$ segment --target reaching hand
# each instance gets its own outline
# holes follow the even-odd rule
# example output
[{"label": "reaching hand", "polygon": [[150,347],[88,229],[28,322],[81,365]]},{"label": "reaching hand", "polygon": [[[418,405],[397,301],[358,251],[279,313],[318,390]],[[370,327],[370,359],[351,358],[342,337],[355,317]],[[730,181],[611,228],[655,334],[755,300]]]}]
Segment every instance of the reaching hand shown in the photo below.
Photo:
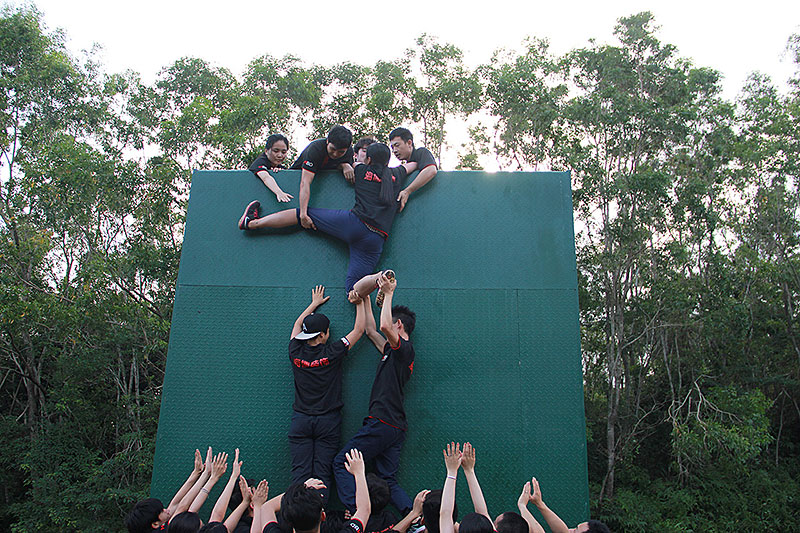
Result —
[{"label": "reaching hand", "polygon": [[348,183],[353,184],[355,181],[354,174],[354,170],[352,166],[346,163],[342,164],[342,172],[344,176]]},{"label": "reaching hand", "polygon": [[232,472],[231,477],[235,479],[240,477],[242,462],[239,461],[239,455],[240,451],[237,447],[235,450],[235,456],[232,467]]},{"label": "reaching hand", "polygon": [[222,452],[215,456],[211,469],[211,479],[217,480],[224,474],[227,469],[227,463],[228,453]]},{"label": "reaching hand", "polygon": [[476,459],[475,450],[469,442],[464,444],[462,457],[461,460],[461,465],[465,472],[474,470]]},{"label": "reaching hand", "polygon": [[300,222],[303,228],[316,230],[317,229],[311,218],[306,214],[301,214],[300,217]]},{"label": "reaching hand", "polygon": [[353,304],[359,304],[362,300],[361,296],[358,293],[355,289],[352,289],[348,294],[348,301]]},{"label": "reaching hand", "polygon": [[448,475],[456,475],[461,459],[461,452],[458,443],[451,442],[447,445],[445,450],[443,450],[445,463]]},{"label": "reaching hand", "polygon": [[399,209],[398,207],[398,212],[401,212],[404,208],[408,200],[409,196],[409,192],[406,190],[402,190],[399,194],[397,198],[397,200],[400,204]]},{"label": "reaching hand", "polygon": [[363,456],[359,450],[356,449],[352,449],[346,453],[345,469],[355,477],[359,475],[364,476],[365,474],[365,466]]},{"label": "reaching hand", "polygon": [[208,450],[207,451],[206,457],[204,465],[204,472],[208,473],[209,475],[211,472],[211,467],[213,459],[213,454],[212,447],[209,446]]},{"label": "reaching hand", "polygon": [[192,474],[195,475],[199,475],[203,470],[203,463],[202,456],[198,449],[196,448],[194,458],[194,466]]},{"label": "reaching hand", "polygon": [[325,287],[321,285],[317,285],[312,291],[312,306],[318,307],[326,302],[330,299],[330,296],[326,297],[324,296]]},{"label": "reaching hand", "polygon": [[413,502],[412,513],[417,516],[421,516],[424,502],[427,496],[431,491],[426,489],[424,489],[417,494]]},{"label": "reaching hand", "polygon": [[266,480],[262,480],[258,485],[252,496],[252,502],[254,507],[263,505],[267,501],[268,491],[268,483]]},{"label": "reaching hand", "polygon": [[281,190],[280,192],[276,193],[276,197],[279,202],[289,202],[292,198],[293,200],[293,196],[289,194],[284,192]]},{"label": "reaching hand", "polygon": [[304,482],[305,487],[312,489],[320,490],[326,488],[324,482],[319,479],[314,478],[310,478]]},{"label": "reaching hand", "polygon": [[521,508],[526,507],[529,502],[531,498],[531,482],[526,482],[518,499],[517,505]]},{"label": "reaching hand", "polygon": [[392,293],[395,289],[397,284],[396,278],[392,279],[388,278],[383,272],[379,278],[378,276],[377,282],[380,290],[386,294]]},{"label": "reaching hand", "polygon": [[240,491],[242,495],[243,501],[248,502],[252,499],[252,493],[250,488],[247,483],[246,479],[240,475],[238,480],[239,486]]}]

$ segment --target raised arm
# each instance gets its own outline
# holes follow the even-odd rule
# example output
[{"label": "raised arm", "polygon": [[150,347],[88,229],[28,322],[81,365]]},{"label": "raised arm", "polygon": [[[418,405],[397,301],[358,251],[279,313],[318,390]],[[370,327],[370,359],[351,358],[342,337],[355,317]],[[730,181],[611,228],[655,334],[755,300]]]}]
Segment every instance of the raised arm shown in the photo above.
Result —
[{"label": "raised arm", "polygon": [[413,522],[422,516],[422,508],[426,497],[431,491],[426,489],[419,492],[415,497],[411,511],[401,520],[391,528],[399,533],[405,533]]},{"label": "raised arm", "polygon": [[369,310],[366,306],[367,301],[362,299],[359,303],[356,304],[356,314],[354,326],[352,331],[346,335],[349,344],[348,349],[351,349],[356,342],[361,338],[365,330],[366,318],[366,314]]},{"label": "raised arm", "polygon": [[383,291],[385,296],[384,303],[381,309],[380,322],[380,331],[385,335],[387,340],[393,348],[397,348],[399,344],[399,335],[393,324],[391,311],[393,294],[397,284],[396,279],[389,279],[384,275],[377,279],[381,291]]},{"label": "raised arm", "polygon": [[172,516],[188,510],[190,506],[199,493],[210,476],[213,459],[213,451],[211,447],[209,447],[207,453],[202,473],[197,480],[186,493],[174,509]]},{"label": "raised arm", "polygon": [[414,180],[404,189],[399,194],[397,200],[400,204],[398,211],[402,211],[406,204],[411,193],[416,191],[425,185],[435,177],[438,172],[436,165],[431,164],[420,171]]},{"label": "raised arm", "polygon": [[252,497],[254,515],[251,527],[251,533],[262,533],[265,525],[272,521],[276,521],[275,516],[275,512],[271,512],[272,520],[266,520],[265,514],[269,514],[265,504],[268,493],[268,483],[266,480],[262,480],[257,486]]},{"label": "raised arm", "polygon": [[172,516],[177,513],[174,512],[182,500],[198,480],[203,472],[203,461],[202,456],[198,449],[196,449],[194,459],[194,467],[192,472],[184,483],[174,496],[168,506]]},{"label": "raised arm", "polygon": [[491,521],[482,491],[478,482],[475,472],[475,467],[476,459],[475,450],[469,442],[464,444],[461,465],[464,471],[473,505],[475,512],[485,516]]},{"label": "raised arm", "polygon": [[302,169],[299,196],[300,222],[304,228],[317,230],[307,213],[308,205],[310,198],[310,187],[315,175],[314,173],[306,169]]},{"label": "raised arm", "polygon": [[235,456],[232,467],[232,472],[230,477],[218,499],[210,515],[209,522],[222,522],[224,519],[231,495],[235,486],[239,480],[242,464],[239,460],[239,450],[238,447],[235,451]]},{"label": "raised arm", "polygon": [[382,353],[386,343],[386,339],[377,331],[375,319],[371,307],[370,297],[366,296],[364,299],[365,303],[365,332],[368,337],[373,343],[378,350],[378,351]]},{"label": "raised arm", "polygon": [[531,479],[531,500],[538,509],[547,523],[552,533],[569,533],[570,530],[559,516],[547,507],[547,505],[543,502],[539,484],[535,477]]},{"label": "raised arm", "polygon": [[284,192],[277,183],[273,176],[267,170],[259,170],[256,175],[264,184],[269,190],[275,194],[278,201],[281,202],[289,202],[293,197],[293,196]]},{"label": "raised arm", "polygon": [[242,500],[238,506],[234,509],[225,521],[224,524],[228,532],[233,533],[241,518],[249,507],[252,496],[252,492],[248,486],[245,478],[240,475],[238,481],[240,491],[242,495]]},{"label": "raised arm", "polygon": [[371,503],[366,479],[364,459],[360,451],[352,448],[346,455],[345,467],[347,471],[353,475],[355,479],[356,492],[355,496],[356,510],[351,519],[358,520],[365,528],[371,513]]},{"label": "raised arm", "polygon": [[451,442],[443,452],[447,474],[443,488],[441,500],[439,523],[440,529],[440,533],[454,533],[453,510],[455,503],[455,490],[457,473],[461,459],[461,452],[459,448],[459,444]]},{"label": "raised arm", "polygon": [[529,533],[545,533],[542,527],[530,512],[527,507],[527,504],[532,501],[531,498],[531,482],[526,482],[518,500],[517,504],[520,514],[527,523],[529,528]]},{"label": "raised arm", "polygon": [[330,299],[330,296],[326,297],[324,295],[325,286],[319,285],[312,290],[312,299],[309,305],[298,317],[294,324],[290,338],[293,338],[302,331],[302,324],[305,317],[313,313],[318,307],[326,302]]},{"label": "raised arm", "polygon": [[205,502],[211,490],[227,469],[227,462],[228,454],[223,452],[216,455],[211,466],[211,473],[208,479],[198,493],[188,510],[191,512],[197,512]]}]

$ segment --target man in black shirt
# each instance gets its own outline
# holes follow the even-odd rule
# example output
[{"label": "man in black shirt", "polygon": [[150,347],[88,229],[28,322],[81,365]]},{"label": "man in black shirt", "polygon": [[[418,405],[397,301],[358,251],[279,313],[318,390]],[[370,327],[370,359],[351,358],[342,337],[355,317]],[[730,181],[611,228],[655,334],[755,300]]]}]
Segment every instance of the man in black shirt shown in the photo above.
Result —
[{"label": "man in black shirt", "polygon": [[[404,408],[404,387],[413,373],[415,353],[409,337],[415,326],[415,314],[405,306],[392,306],[392,298],[397,281],[382,275],[377,282],[386,296],[381,311],[380,328],[385,338],[376,330],[372,312],[367,313],[366,334],[384,356],[379,362],[370,397],[369,414],[359,431],[336,457],[333,465],[339,498],[347,509],[352,509],[354,502],[354,486],[344,468],[345,452],[351,448],[359,449],[367,461],[374,459],[376,473],[388,482],[393,505],[404,515],[412,508],[412,501],[395,479],[408,425]],[[369,309],[369,297],[365,306]]]},{"label": "man in black shirt", "polygon": [[[332,461],[339,447],[342,416],[342,362],[349,349],[356,343],[364,332],[366,311],[364,302],[358,302],[353,330],[346,336],[329,344],[329,319],[315,310],[328,300],[324,295],[324,287],[320,285],[312,291],[312,302],[299,316],[294,324],[289,347],[289,360],[292,366],[295,389],[294,409],[289,434],[290,450],[292,462],[292,483],[299,483],[313,477],[320,478],[328,488],[333,482]],[[328,498],[328,489],[320,490],[325,503]]]},{"label": "man in black shirt", "polygon": [[435,159],[429,150],[423,147],[415,148],[413,141],[413,136],[409,130],[405,128],[399,127],[391,131],[389,135],[390,147],[398,160],[408,162],[417,162],[419,173],[412,183],[400,192],[397,198],[398,202],[400,202],[399,211],[403,210],[410,194],[421,188],[436,176],[438,169]]}]

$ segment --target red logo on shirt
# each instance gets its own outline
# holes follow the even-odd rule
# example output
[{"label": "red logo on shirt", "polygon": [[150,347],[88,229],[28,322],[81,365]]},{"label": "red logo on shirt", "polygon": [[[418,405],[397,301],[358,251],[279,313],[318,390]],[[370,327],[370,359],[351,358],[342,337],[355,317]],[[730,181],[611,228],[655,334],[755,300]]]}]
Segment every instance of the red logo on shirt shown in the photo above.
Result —
[{"label": "red logo on shirt", "polygon": [[[371,171],[367,171],[365,174],[364,180],[369,181],[381,182],[381,180],[379,176],[375,174]],[[395,177],[393,175],[392,177],[392,181],[395,181]]]},{"label": "red logo on shirt", "polygon": [[324,358],[312,361],[307,361],[297,358],[293,359],[293,364],[299,368],[311,368],[323,366],[327,366],[331,363],[328,358]]}]

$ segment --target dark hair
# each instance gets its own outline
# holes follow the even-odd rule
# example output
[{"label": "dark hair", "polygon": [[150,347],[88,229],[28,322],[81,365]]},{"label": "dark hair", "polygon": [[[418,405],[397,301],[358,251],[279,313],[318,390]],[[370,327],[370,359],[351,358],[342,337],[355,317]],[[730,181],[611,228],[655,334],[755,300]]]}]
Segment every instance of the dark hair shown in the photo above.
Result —
[{"label": "dark hair", "polygon": [[201,527],[198,533],[228,533],[227,528],[223,522],[210,522],[206,524]]},{"label": "dark hair", "polygon": [[152,531],[151,527],[152,523],[158,521],[160,513],[164,510],[163,504],[159,499],[153,498],[150,498],[140,501],[135,504],[127,516],[124,523],[127,529],[132,533],[143,533]]},{"label": "dark hair", "polygon": [[288,149],[289,143],[288,138],[281,134],[272,134],[267,138],[265,150],[269,149],[278,141],[284,141]]},{"label": "dark hair", "polygon": [[478,513],[472,512],[465,515],[459,524],[459,533],[494,533],[494,528],[492,522],[485,516]]},{"label": "dark hair", "polygon": [[382,143],[377,142],[368,146],[366,155],[370,160],[369,165],[372,169],[380,178],[381,183],[380,192],[380,200],[383,205],[390,206],[395,204],[393,176],[392,172],[388,167],[389,160],[391,156],[391,152],[388,146]]},{"label": "dark hair", "polygon": [[[242,503],[243,497],[238,482],[235,485],[230,497],[228,505],[229,510],[233,511]],[[257,485],[257,483],[254,479],[248,478],[246,479],[247,485],[251,487]]]},{"label": "dark hair", "polygon": [[313,531],[320,522],[321,515],[323,508],[323,502],[321,494],[315,489],[309,488],[302,483],[296,483],[289,487],[283,496],[281,502],[281,513],[286,523],[292,526],[296,531],[301,532]]},{"label": "dark hair", "polygon": [[369,472],[366,477],[371,507],[371,513],[374,515],[386,507],[390,501],[390,491],[388,483],[375,473]]},{"label": "dark hair", "polygon": [[587,533],[610,533],[610,530],[608,526],[602,522],[597,520],[588,520],[588,528]]},{"label": "dark hair", "polygon": [[356,142],[353,148],[356,153],[362,148],[366,148],[372,144],[377,142],[375,138],[371,137],[363,137]]},{"label": "dark hair", "polygon": [[173,517],[169,522],[167,529],[167,533],[198,533],[201,526],[202,522],[199,516],[196,512],[185,511]]},{"label": "dark hair", "polygon": [[399,127],[391,131],[389,135],[390,142],[394,138],[399,136],[402,140],[404,142],[412,141],[413,145],[413,136],[411,132],[407,128]]},{"label": "dark hair", "polygon": [[[320,533],[340,533],[345,523],[344,515],[343,511],[334,511],[326,510],[326,516],[325,521],[320,524]],[[292,533],[291,529],[288,533]]]},{"label": "dark hair", "polygon": [[[423,503],[422,511],[426,530],[430,533],[439,533],[439,519],[441,503],[442,490],[437,489],[430,492],[426,497]],[[458,517],[457,505],[454,501],[453,512],[453,522],[457,522]]]},{"label": "dark hair", "polygon": [[350,130],[343,126],[337,125],[330,130],[327,136],[327,142],[333,144],[338,149],[344,149],[349,147],[352,143],[352,134]]},{"label": "dark hair", "polygon": [[518,512],[505,512],[499,516],[496,524],[498,533],[528,533],[529,529],[528,523],[525,520]]},{"label": "dark hair", "polygon": [[410,335],[414,331],[416,314],[407,307],[400,305],[392,306],[392,316],[393,322],[401,320],[406,333]]}]

